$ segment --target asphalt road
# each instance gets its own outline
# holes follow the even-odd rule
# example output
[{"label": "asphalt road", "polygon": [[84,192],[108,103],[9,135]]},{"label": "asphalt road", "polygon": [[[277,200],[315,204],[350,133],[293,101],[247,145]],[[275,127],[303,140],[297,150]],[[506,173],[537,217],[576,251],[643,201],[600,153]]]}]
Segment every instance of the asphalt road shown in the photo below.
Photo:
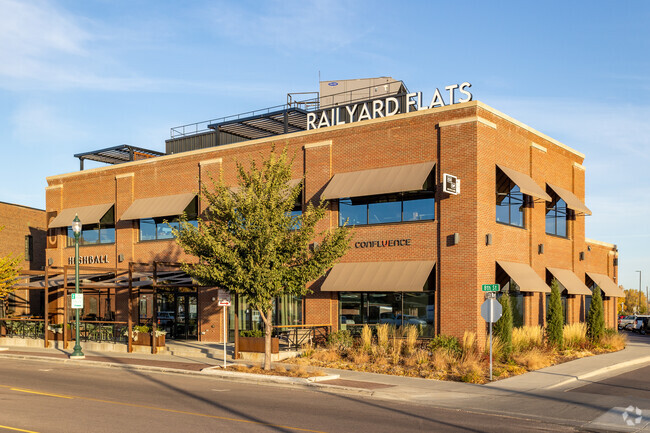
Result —
[{"label": "asphalt road", "polygon": [[2,359],[0,363],[0,431],[47,432],[223,432],[408,432],[415,431],[442,432],[463,431],[478,432],[569,431],[573,429],[544,421],[518,416],[479,413],[468,409],[445,409],[416,404],[408,404],[292,387],[247,384],[211,378],[33,361]]},{"label": "asphalt road", "polygon": [[575,392],[604,395],[623,397],[629,398],[630,403],[634,403],[642,399],[650,401],[650,365],[628,372],[610,378],[572,389],[571,392]]}]

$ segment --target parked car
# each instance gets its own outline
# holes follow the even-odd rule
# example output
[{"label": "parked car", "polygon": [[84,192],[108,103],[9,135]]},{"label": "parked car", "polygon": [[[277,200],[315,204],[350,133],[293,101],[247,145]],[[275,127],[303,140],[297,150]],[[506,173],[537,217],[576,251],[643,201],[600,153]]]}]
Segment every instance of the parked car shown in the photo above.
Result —
[{"label": "parked car", "polygon": [[628,315],[619,320],[618,324],[618,328],[621,329],[631,330],[633,327],[636,319],[636,315]]},{"label": "parked car", "polygon": [[650,322],[650,316],[637,316],[633,329],[634,332],[637,332],[643,335],[644,335],[650,330],[649,326]]}]

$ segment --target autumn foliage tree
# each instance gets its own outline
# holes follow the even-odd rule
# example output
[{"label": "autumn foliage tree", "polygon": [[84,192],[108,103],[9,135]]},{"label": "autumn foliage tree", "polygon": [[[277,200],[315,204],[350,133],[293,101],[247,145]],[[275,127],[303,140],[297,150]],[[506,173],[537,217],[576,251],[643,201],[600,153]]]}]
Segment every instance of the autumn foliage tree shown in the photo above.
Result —
[{"label": "autumn foliage tree", "polygon": [[[0,258],[0,300],[3,306],[7,297],[16,289],[13,288],[20,270],[20,266],[22,258],[10,254]],[[0,227],[0,231],[4,229],[4,227]]]},{"label": "autumn foliage tree", "polygon": [[211,188],[204,187],[201,192],[207,203],[207,209],[197,228],[186,222],[181,222],[181,229],[175,231],[177,242],[185,252],[198,258],[198,263],[185,263],[183,269],[202,285],[219,287],[243,296],[251,307],[259,311],[265,327],[265,369],[271,369],[271,344],[273,303],[276,298],[285,295],[303,296],[308,293],[307,283],[320,277],[348,250],[350,234],[347,227],[337,227],[320,233],[316,232],[316,225],[326,214],[326,203],[308,204],[301,214],[291,214],[297,201],[301,202],[302,182],[294,185],[291,181],[291,161],[285,150],[281,153],[274,152],[259,165],[252,160],[249,169],[237,163],[238,185],[230,189],[222,179],[213,180]]}]

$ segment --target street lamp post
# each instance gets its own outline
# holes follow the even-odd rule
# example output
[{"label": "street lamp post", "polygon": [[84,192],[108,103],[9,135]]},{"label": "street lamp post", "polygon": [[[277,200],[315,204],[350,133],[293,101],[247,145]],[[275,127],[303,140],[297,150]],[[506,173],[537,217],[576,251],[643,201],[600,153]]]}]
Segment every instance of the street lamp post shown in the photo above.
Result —
[{"label": "street lamp post", "polygon": [[642,275],[642,271],[640,270],[635,271],[639,273],[639,286],[638,303],[636,313],[638,313],[640,312],[641,300],[641,295],[642,291],[641,287]]},{"label": "street lamp post", "polygon": [[[75,240],[75,294],[80,294],[79,283],[79,241],[82,225],[78,215],[76,215],[72,223],[72,228]],[[69,358],[80,359],[86,358],[81,349],[80,340],[80,329],[79,308],[75,308],[75,344],[73,352]]]}]

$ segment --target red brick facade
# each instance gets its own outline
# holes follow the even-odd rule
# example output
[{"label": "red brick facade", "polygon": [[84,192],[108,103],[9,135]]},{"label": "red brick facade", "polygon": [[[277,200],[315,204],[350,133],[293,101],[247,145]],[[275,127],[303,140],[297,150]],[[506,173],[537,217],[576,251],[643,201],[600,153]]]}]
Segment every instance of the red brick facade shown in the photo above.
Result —
[{"label": "red brick facade", "polygon": [[[568,238],[561,238],[545,234],[545,203],[538,200],[525,211],[525,229],[496,223],[495,210],[496,163],[529,175],[543,190],[548,182],[573,192],[583,203],[585,198],[583,155],[479,102],[470,102],[384,118],[204,149],[50,177],[47,190],[47,212],[52,217],[63,209],[105,203],[115,203],[116,244],[82,247],[82,254],[107,254],[111,267],[123,268],[128,261],[151,262],[155,260],[176,261],[191,260],[172,241],[138,242],[137,228],[133,222],[120,220],[120,216],[137,199],[198,191],[212,177],[222,177],[229,184],[236,184],[235,161],[259,160],[268,155],[273,145],[277,149],[287,148],[290,155],[295,155],[294,178],[305,176],[304,193],[306,200],[317,200],[332,176],[341,173],[435,161],[437,184],[441,183],[443,173],[453,174],[461,180],[461,194],[451,195],[436,191],[436,221],[408,222],[359,227],[355,229],[354,241],[376,239],[412,239],[411,245],[389,248],[351,249],[342,262],[413,261],[435,260],[436,286],[436,328],[438,333],[460,336],[466,329],[485,335],[485,323],[478,313],[484,298],[480,285],[495,282],[496,260],[529,264],[544,281],[547,267],[570,269],[583,281],[587,270],[609,275],[616,281],[615,248],[598,244],[586,249],[584,216],[579,215],[569,223]],[[313,293],[305,299],[303,317],[305,324],[331,324],[336,328],[338,321],[338,293],[320,292],[321,280],[312,285]],[[199,295],[201,338],[207,341],[221,341],[221,310],[213,305],[212,294]],[[544,324],[544,296],[533,292],[525,297],[526,324]],[[55,265],[65,264],[72,250],[65,247],[65,234],[60,230],[56,247],[46,250]],[[582,296],[569,297],[569,322],[581,320]],[[321,223],[321,229],[338,225],[337,205],[333,201],[330,214]],[[460,236],[457,245],[448,241],[456,232]],[[544,244],[544,254],[538,254],[538,244]],[[485,245],[488,233],[492,238],[492,245]],[[616,312],[607,310],[609,322]],[[117,261],[118,255],[125,256],[122,264]],[[580,260],[580,252],[586,253],[585,260]]]}]

